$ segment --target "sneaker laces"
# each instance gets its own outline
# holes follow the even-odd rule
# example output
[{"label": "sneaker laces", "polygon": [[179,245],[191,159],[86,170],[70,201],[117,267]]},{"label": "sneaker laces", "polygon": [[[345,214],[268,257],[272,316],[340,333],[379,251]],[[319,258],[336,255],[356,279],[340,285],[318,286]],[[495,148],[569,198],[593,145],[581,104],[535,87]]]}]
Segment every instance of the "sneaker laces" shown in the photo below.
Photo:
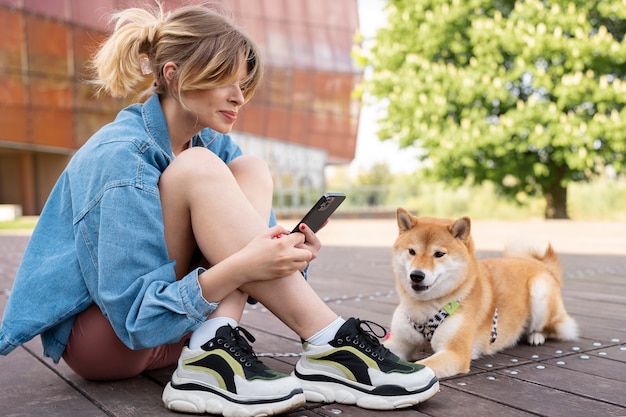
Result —
[{"label": "sneaker laces", "polygon": [[[358,332],[353,338],[346,336],[346,342],[351,342],[372,356],[380,361],[382,361],[392,353],[378,340],[386,336],[387,332],[385,328],[379,324],[371,321],[358,319],[358,324],[357,328]],[[380,334],[375,330],[381,330],[383,334]]]},{"label": "sneaker laces", "polygon": [[250,343],[254,343],[256,339],[254,337],[251,333],[242,327],[238,326],[231,330],[229,339],[224,340],[223,346],[237,358],[242,363],[247,367],[257,365],[262,363],[255,353]]}]

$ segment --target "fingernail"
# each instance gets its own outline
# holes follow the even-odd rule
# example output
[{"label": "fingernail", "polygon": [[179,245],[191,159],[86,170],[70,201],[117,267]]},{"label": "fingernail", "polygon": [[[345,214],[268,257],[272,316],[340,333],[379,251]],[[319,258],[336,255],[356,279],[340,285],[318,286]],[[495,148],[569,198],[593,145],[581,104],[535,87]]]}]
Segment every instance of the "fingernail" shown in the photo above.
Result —
[{"label": "fingernail", "polygon": [[306,225],[305,224],[301,224],[300,226],[300,230],[304,230],[303,231],[306,229]]}]

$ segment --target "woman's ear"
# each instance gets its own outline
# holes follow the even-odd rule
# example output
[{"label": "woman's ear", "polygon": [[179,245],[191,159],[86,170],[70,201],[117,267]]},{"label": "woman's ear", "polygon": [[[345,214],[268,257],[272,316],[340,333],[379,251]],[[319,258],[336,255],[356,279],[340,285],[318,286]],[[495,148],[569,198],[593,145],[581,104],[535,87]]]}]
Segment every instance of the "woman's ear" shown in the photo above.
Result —
[{"label": "woman's ear", "polygon": [[178,67],[175,63],[171,62],[167,62],[163,67],[163,75],[166,82],[170,83],[173,79],[178,69]]}]

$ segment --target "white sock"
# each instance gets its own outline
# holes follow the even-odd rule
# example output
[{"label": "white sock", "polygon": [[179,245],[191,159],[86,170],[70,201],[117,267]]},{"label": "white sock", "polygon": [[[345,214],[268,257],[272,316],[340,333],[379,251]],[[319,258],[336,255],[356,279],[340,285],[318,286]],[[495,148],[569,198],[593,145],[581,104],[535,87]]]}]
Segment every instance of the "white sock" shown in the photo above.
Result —
[{"label": "white sock", "polygon": [[339,317],[336,319],[327,326],[312,336],[305,340],[313,345],[323,345],[328,343],[334,339],[337,332],[340,328],[346,321],[341,317]]},{"label": "white sock", "polygon": [[197,349],[199,348],[208,341],[214,338],[217,330],[221,327],[228,325],[234,328],[238,326],[238,323],[234,319],[226,317],[216,317],[207,320],[197,329],[192,333],[189,344],[189,349]]}]

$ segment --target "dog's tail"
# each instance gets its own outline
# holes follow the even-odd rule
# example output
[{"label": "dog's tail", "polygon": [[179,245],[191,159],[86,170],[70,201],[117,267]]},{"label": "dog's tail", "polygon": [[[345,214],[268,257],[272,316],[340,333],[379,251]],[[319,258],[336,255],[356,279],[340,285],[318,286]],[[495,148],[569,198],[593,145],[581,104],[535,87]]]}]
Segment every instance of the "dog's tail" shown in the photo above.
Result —
[{"label": "dog's tail", "polygon": [[518,241],[507,243],[504,253],[505,257],[514,257],[534,260],[542,263],[555,278],[561,283],[561,278],[563,273],[563,269],[558,257],[552,246],[549,242],[542,243]]}]

